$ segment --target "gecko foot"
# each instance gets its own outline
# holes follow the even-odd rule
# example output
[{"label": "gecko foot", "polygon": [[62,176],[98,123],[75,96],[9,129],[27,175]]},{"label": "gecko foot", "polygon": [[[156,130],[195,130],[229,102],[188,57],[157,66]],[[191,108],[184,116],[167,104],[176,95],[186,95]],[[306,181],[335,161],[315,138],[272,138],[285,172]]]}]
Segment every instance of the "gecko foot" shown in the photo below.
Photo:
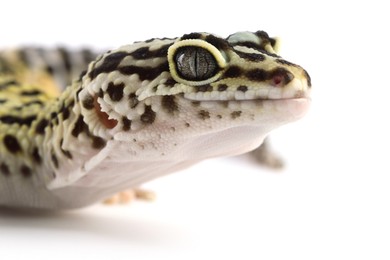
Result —
[{"label": "gecko foot", "polygon": [[280,169],[284,167],[284,164],[282,158],[277,154],[270,149],[269,145],[269,141],[267,139],[263,142],[264,143],[250,153],[252,154],[251,155],[261,164],[267,167],[275,169]]},{"label": "gecko foot", "polygon": [[131,189],[120,192],[103,201],[103,203],[107,205],[122,204],[128,204],[135,200],[153,201],[154,200],[156,196],[154,192],[136,188],[138,189]]}]

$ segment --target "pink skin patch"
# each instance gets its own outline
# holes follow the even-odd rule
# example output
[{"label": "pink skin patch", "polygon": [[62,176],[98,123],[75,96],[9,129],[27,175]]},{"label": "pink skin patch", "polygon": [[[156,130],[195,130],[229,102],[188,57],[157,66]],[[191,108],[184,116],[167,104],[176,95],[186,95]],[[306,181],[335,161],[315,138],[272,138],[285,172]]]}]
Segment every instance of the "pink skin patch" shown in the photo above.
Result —
[{"label": "pink skin patch", "polygon": [[272,82],[273,80],[273,85],[277,87],[282,85],[284,82],[284,77],[281,75],[277,75],[273,77]]},{"label": "pink skin patch", "polygon": [[109,117],[107,113],[103,112],[100,105],[97,100],[97,98],[95,95],[94,100],[94,108],[100,121],[106,128],[111,129],[115,127],[117,125],[118,121],[114,119],[109,119]]}]

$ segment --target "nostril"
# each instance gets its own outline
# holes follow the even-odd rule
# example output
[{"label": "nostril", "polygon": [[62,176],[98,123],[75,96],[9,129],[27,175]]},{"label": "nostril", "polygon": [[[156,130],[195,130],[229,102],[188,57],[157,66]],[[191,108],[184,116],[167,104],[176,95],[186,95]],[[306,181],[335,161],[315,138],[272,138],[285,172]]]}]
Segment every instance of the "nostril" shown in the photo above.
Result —
[{"label": "nostril", "polygon": [[269,77],[275,87],[282,87],[288,84],[294,77],[292,73],[287,70],[283,68],[277,68],[272,71],[271,70],[270,77]]},{"label": "nostril", "polygon": [[275,76],[274,76],[272,80],[273,80],[273,85],[278,86],[276,85],[280,85],[283,81],[283,77],[281,75],[277,75]]}]

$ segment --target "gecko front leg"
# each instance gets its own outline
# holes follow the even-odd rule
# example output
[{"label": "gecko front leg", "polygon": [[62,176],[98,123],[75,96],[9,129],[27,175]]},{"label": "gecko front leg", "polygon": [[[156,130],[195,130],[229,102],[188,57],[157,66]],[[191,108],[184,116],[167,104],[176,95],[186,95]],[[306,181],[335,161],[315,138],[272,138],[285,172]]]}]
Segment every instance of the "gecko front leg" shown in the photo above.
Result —
[{"label": "gecko front leg", "polygon": [[280,169],[284,167],[284,163],[282,158],[270,148],[269,140],[267,137],[262,144],[257,148],[251,152],[250,153],[260,164],[273,169]]},{"label": "gecko front leg", "polygon": [[135,189],[130,189],[117,193],[103,201],[103,203],[107,205],[122,204],[128,204],[135,200],[152,201],[154,201],[156,197],[155,193],[152,191],[142,189],[138,188],[133,188]]}]

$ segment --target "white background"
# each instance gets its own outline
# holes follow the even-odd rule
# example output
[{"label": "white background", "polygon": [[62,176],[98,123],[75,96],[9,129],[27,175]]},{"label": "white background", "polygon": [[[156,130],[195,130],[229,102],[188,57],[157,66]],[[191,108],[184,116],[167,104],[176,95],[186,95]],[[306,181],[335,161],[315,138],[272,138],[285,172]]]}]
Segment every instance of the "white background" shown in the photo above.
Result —
[{"label": "white background", "polygon": [[281,53],[284,58],[300,64],[309,71],[313,82],[313,107],[305,119],[275,131],[273,135],[273,147],[287,160],[287,168],[276,173],[260,167],[247,156],[205,161],[185,171],[149,183],[145,186],[157,192],[159,198],[153,203],[136,202],[130,206],[107,207],[99,205],[73,212],[46,214],[33,214],[0,210],[0,249],[1,259],[158,259],[390,259],[390,198],[389,135],[390,55],[389,10],[384,1],[235,1],[112,1],[49,1],[10,1],[2,3],[0,19],[0,45],[31,44],[105,47],[112,47],[154,37],[173,37],[194,31],[206,31],[225,36],[237,31],[262,29],[283,39]]}]

